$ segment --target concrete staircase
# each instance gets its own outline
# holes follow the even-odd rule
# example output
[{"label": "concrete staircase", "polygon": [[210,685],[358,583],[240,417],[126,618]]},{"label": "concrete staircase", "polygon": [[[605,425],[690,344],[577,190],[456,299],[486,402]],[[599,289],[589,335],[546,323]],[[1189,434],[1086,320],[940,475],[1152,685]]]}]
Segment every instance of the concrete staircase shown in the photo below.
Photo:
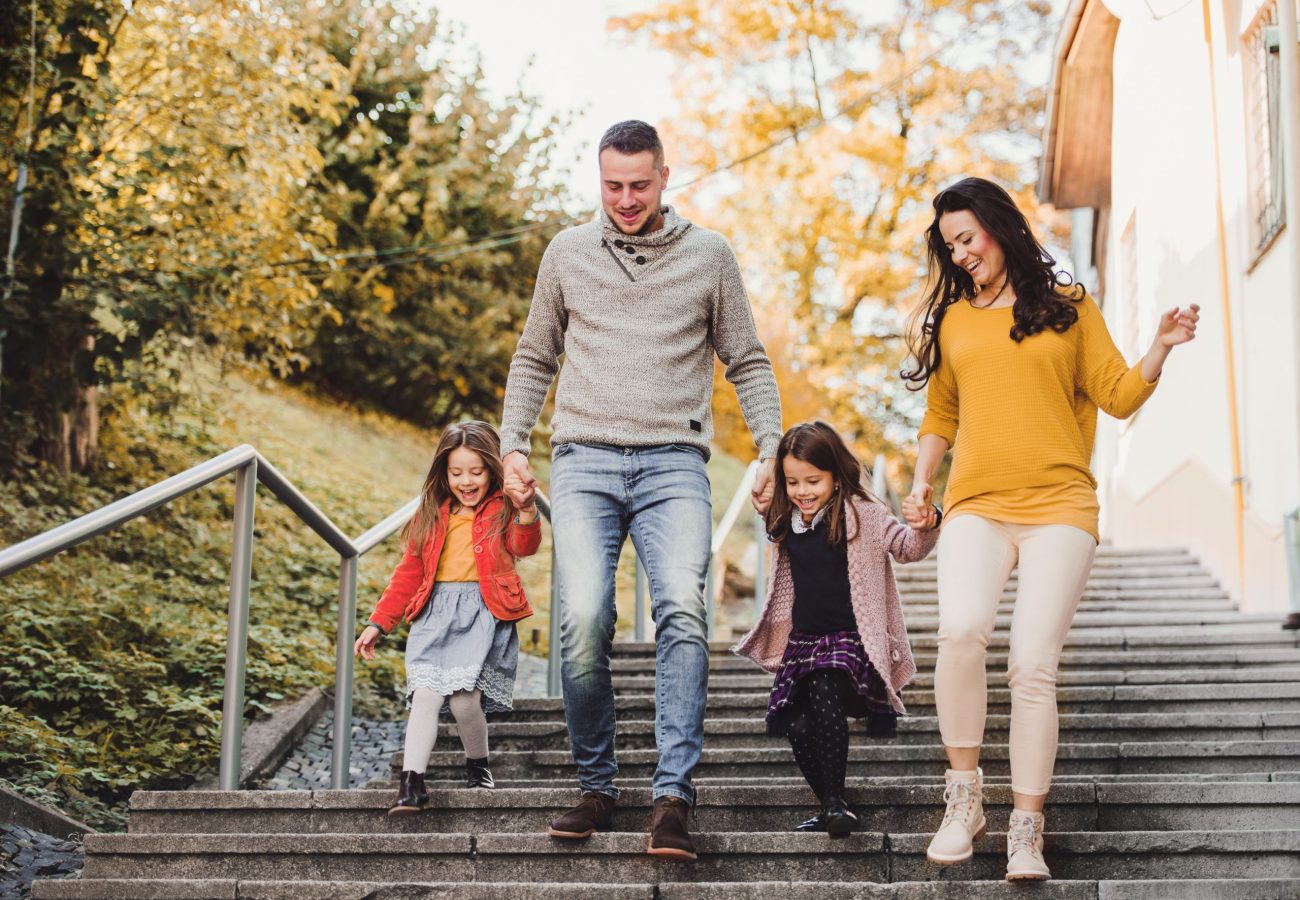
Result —
[{"label": "concrete staircase", "polygon": [[495,792],[460,788],[463,757],[452,750],[436,752],[430,767],[432,804],[424,815],[395,819],[383,815],[395,792],[391,782],[347,792],[137,792],[132,799],[129,834],[89,836],[81,879],[37,883],[36,900],[87,898],[319,898],[571,898],[689,900],[708,898],[1084,898],[1100,900],[1300,897],[1300,642],[1271,616],[1243,616],[1193,558],[1178,550],[1133,552],[1102,549],[1066,650],[1060,680],[1061,746],[1048,816],[1047,858],[1057,880],[1038,886],[1005,884],[1003,831],[1009,811],[1005,617],[1000,617],[989,660],[991,694],[985,752],[990,828],[971,863],[950,869],[928,865],[924,850],[941,814],[943,757],[934,716],[935,572],[933,560],[897,570],[921,674],[905,695],[913,717],[900,722],[897,737],[875,741],[854,730],[849,794],[862,818],[862,832],[842,841],[790,832],[813,808],[784,741],[765,737],[761,723],[770,679],[716,643],[695,823],[700,860],[693,864],[659,861],[644,854],[653,763],[653,646],[620,643],[615,661],[623,796],[612,831],[578,844],[556,842],[541,833],[547,820],[577,799],[559,700],[521,700],[511,721],[491,725]]}]

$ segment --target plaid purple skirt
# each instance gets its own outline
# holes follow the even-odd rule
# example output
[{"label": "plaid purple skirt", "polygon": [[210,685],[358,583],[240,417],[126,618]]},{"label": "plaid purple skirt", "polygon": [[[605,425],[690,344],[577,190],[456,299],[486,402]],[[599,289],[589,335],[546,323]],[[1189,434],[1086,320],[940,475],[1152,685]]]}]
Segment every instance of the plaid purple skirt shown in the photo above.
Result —
[{"label": "plaid purple skirt", "polygon": [[770,735],[786,735],[790,719],[800,706],[801,681],[816,670],[840,670],[847,676],[844,680],[852,690],[844,690],[844,707],[849,716],[857,718],[870,717],[878,722],[882,718],[893,719],[897,715],[890,702],[887,687],[868,659],[857,630],[847,630],[818,635],[792,630],[779,668],[776,673],[766,716],[767,730]]}]

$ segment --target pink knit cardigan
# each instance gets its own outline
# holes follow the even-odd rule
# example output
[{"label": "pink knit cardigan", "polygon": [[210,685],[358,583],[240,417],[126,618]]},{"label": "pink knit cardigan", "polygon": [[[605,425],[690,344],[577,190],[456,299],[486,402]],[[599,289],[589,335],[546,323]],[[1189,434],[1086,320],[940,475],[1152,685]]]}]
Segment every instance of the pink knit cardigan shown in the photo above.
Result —
[{"label": "pink knit cardigan", "polygon": [[[917,531],[896,519],[885,506],[861,498],[851,497],[846,523],[850,591],[854,615],[867,657],[888,687],[892,707],[901,714],[906,712],[898,692],[916,672],[889,557],[903,563],[925,559],[937,541],[939,530]],[[782,542],[776,544],[772,566],[771,589],[756,626],[731,650],[753,660],[764,669],[774,673],[779,667],[791,633],[794,590],[788,554]]]}]

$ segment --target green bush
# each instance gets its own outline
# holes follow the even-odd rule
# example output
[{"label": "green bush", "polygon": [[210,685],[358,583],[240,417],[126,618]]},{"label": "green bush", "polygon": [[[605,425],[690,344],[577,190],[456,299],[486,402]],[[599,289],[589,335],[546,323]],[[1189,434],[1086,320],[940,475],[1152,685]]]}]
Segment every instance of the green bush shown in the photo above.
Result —
[{"label": "green bush", "polygon": [[[226,632],[233,482],[229,477],[51,559],[0,580],[0,638],[7,651],[0,655],[0,777],[24,794],[55,805],[99,828],[122,827],[127,799],[134,788],[175,788],[215,769],[218,759]],[[276,701],[333,684],[338,557],[264,489],[258,489],[246,691],[246,717],[262,715]],[[0,546],[29,537],[184,469],[227,448],[221,412],[191,397],[178,416],[164,419],[127,409],[105,441],[104,466],[92,477],[63,476],[47,468],[31,467],[18,479],[0,483]],[[357,666],[356,707],[360,714],[393,714],[402,674],[399,642],[393,640],[376,661]],[[313,497],[329,513],[344,505],[345,518],[371,524],[396,505],[359,479],[332,484],[327,498]],[[358,615],[364,617],[389,572],[394,546],[362,566]],[[306,463],[275,460],[293,480]],[[394,497],[403,495],[401,484],[389,488]]]}]

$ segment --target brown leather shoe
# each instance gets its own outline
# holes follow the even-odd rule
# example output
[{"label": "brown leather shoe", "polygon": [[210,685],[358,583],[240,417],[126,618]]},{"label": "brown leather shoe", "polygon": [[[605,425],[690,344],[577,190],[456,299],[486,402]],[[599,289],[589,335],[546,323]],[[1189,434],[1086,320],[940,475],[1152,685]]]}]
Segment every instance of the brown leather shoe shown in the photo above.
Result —
[{"label": "brown leather shoe", "polygon": [[668,796],[655,799],[647,852],[652,855],[668,858],[696,861],[697,857],[688,827],[690,811],[690,806],[680,798]]},{"label": "brown leather shoe", "polygon": [[579,804],[552,821],[547,830],[547,834],[553,837],[565,839],[584,839],[598,831],[610,830],[612,814],[617,802],[612,796],[595,791],[588,791],[583,793]]}]

